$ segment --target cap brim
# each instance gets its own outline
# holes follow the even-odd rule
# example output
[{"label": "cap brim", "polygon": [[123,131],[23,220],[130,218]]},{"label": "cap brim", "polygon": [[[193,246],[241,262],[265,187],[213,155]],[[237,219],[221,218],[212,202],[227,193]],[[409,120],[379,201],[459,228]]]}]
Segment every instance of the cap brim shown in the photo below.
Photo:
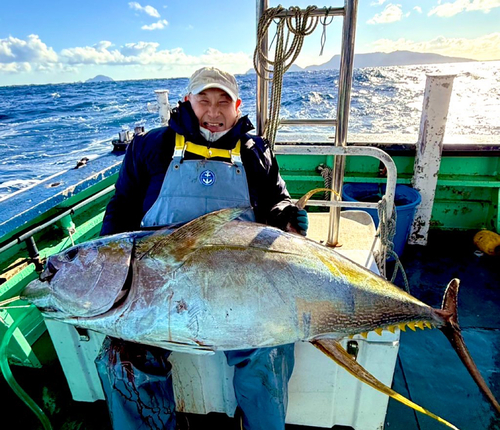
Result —
[{"label": "cap brim", "polygon": [[191,92],[196,95],[203,91],[207,89],[213,88],[217,88],[222,90],[228,94],[235,103],[238,99],[238,96],[232,91],[227,87],[221,84],[216,83],[212,83],[210,84],[204,85],[193,90]]}]

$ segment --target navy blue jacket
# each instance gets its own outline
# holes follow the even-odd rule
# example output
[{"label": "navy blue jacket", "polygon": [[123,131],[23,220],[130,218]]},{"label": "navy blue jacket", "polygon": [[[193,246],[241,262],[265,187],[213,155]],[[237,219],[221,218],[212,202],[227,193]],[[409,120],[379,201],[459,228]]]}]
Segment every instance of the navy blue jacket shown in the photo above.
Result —
[{"label": "navy blue jacket", "polygon": [[[173,110],[168,127],[161,127],[136,136],[129,145],[116,184],[116,191],[106,209],[101,235],[106,235],[122,232],[139,230],[142,218],[157,199],[168,167],[173,156],[176,133],[183,135],[186,140],[204,146],[223,149],[233,149],[239,139],[242,143],[241,156],[247,176],[251,203],[254,209],[257,222],[264,223],[284,229],[287,223],[295,220],[297,209],[292,203],[284,182],[280,175],[277,162],[266,142],[261,138],[246,134],[254,128],[247,116],[242,117],[230,131],[215,142],[208,142],[200,133],[198,120],[191,107],[190,102],[182,102]],[[185,159],[201,158],[200,156],[185,152]]]}]

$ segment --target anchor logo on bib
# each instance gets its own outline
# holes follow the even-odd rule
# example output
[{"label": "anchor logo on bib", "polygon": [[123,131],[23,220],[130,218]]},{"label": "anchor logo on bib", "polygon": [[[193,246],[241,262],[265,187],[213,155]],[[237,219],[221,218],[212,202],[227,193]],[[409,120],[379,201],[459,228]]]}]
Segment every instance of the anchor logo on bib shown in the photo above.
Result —
[{"label": "anchor logo on bib", "polygon": [[200,174],[199,179],[200,183],[205,186],[210,186],[214,184],[216,178],[214,173],[210,170],[205,170]]}]

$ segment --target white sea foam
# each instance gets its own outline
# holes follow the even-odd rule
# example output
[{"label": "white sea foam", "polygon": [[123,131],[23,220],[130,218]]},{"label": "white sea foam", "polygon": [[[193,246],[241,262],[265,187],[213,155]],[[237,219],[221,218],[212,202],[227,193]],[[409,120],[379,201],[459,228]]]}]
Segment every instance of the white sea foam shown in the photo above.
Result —
[{"label": "white sea foam", "polygon": [[0,201],[4,200],[9,197],[11,197],[14,193],[18,191],[23,190],[36,184],[40,182],[40,180],[28,179],[23,180],[22,178],[18,180],[10,180],[0,183]]},{"label": "white sea foam", "polygon": [[[57,86],[30,87],[29,92],[21,86],[4,89],[4,96],[0,100],[0,112],[9,112],[8,117],[3,118],[0,127],[0,160],[3,169],[15,168],[20,180],[30,180],[54,174],[64,166],[72,165],[76,156],[87,156],[89,152],[99,155],[109,152],[112,147],[109,143],[125,125],[132,129],[137,124],[143,125],[146,130],[160,126],[158,114],[147,110],[147,104],[157,102],[153,90],[164,87],[170,89],[170,101],[173,106],[184,95],[186,79],[170,79],[165,81],[149,80],[129,82],[117,82],[109,92],[84,93],[80,84]],[[469,136],[482,135],[481,141],[497,141],[500,129],[500,62],[473,62],[445,65],[365,68],[354,70],[349,128],[349,135],[370,134],[380,141],[397,140],[417,140],[427,73],[456,73],[444,142],[461,135],[460,141],[470,141]],[[339,71],[330,71],[286,73],[283,88],[283,102],[280,116],[284,118],[336,118]],[[238,75],[245,113],[255,122],[255,100],[256,92],[255,75]],[[305,136],[316,136],[323,140],[334,134],[329,128],[283,127],[278,131],[278,139],[296,133]],[[13,177],[11,170],[0,174],[0,180]]]}]

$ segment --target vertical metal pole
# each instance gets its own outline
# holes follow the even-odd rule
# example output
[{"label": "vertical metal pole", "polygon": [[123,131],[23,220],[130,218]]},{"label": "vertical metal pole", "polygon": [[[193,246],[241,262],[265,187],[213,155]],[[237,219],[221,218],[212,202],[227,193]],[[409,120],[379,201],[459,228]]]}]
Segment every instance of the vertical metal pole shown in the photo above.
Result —
[{"label": "vertical metal pole", "polygon": [[159,109],[159,114],[162,127],[163,126],[167,126],[170,116],[170,107],[168,98],[169,90],[154,90],[157,98]]},{"label": "vertical metal pole", "polygon": [[43,265],[41,262],[39,255],[39,251],[38,251],[36,243],[32,236],[29,236],[25,241],[25,242],[31,262],[34,263],[36,271],[43,271],[44,269]]},{"label": "vertical metal pole", "polygon": [[444,135],[453,83],[455,75],[427,75],[418,142],[417,141],[412,186],[421,193],[422,203],[417,207],[408,243],[422,245],[427,245],[428,234],[440,166]]},{"label": "vertical metal pole", "polygon": [[[256,111],[256,123],[257,121],[256,129],[257,135],[262,136],[264,132],[265,127],[268,117],[268,96],[269,88],[268,73],[264,71],[264,65],[259,63],[260,72],[261,76],[265,76],[266,79],[261,78],[257,72]],[[268,7],[268,0],[257,0],[257,37],[259,37],[258,30],[258,26],[260,19],[264,12]],[[263,53],[267,58],[268,52],[268,36],[266,31],[266,35],[262,38],[261,47]]]},{"label": "vertical metal pole", "polygon": [[[356,23],[358,0],[346,0],[344,8],[345,12],[343,27],[341,59],[340,60],[339,84],[337,114],[336,140],[335,140],[336,146],[346,146],[352,82]],[[330,220],[327,245],[332,246],[336,246],[338,241],[340,218],[340,207],[332,207],[330,210]],[[333,189],[340,195],[341,195],[345,169],[345,156],[336,156],[333,172],[332,183]],[[336,199],[336,195],[331,192],[331,200]]]}]

